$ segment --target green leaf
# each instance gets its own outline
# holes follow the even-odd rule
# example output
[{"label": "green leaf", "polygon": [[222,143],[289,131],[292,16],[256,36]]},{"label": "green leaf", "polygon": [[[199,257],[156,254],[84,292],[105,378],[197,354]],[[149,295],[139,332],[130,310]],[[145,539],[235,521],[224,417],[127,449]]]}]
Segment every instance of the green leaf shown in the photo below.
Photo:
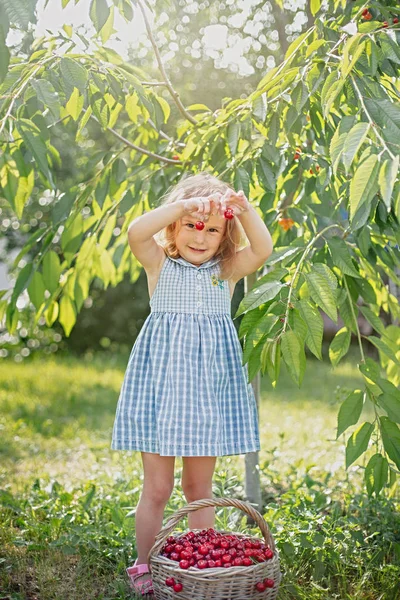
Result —
[{"label": "green leaf", "polygon": [[304,251],[304,247],[298,247],[286,246],[284,247],[280,247],[273,251],[266,261],[265,265],[271,266],[277,263],[285,260],[285,259],[290,257],[293,258],[302,251]]},{"label": "green leaf", "polygon": [[392,102],[388,99],[374,98],[365,97],[364,100],[366,107],[374,122],[390,131],[397,136],[400,136],[400,108],[397,103]]},{"label": "green leaf", "polygon": [[320,9],[321,7],[321,0],[310,0],[310,7],[312,15],[315,16]]},{"label": "green leaf", "polygon": [[249,175],[247,171],[244,167],[238,167],[235,171],[235,175],[234,182],[236,191],[243,190],[246,196],[249,197],[250,184],[250,180]]},{"label": "green leaf", "polygon": [[122,14],[126,21],[132,21],[133,17],[133,9],[131,5],[129,0],[123,0],[122,3],[122,12],[120,9],[121,14]]},{"label": "green leaf", "polygon": [[249,358],[248,365],[245,366],[245,370],[247,367],[248,382],[249,384],[253,380],[255,376],[261,367],[260,357],[263,349],[263,344],[259,342],[253,350]]},{"label": "green leaf", "polygon": [[381,369],[380,365],[376,363],[373,359],[367,357],[364,363],[358,365],[360,371],[365,378],[365,382],[367,386],[374,395],[378,395],[380,393],[380,389],[377,384],[380,377],[380,373]]},{"label": "green leaf", "polygon": [[[6,38],[5,33],[2,26],[0,26],[0,83],[3,82],[7,74],[10,60],[10,53],[6,44]],[[0,12],[0,18],[1,16],[1,10]]]},{"label": "green leaf", "polygon": [[273,192],[275,192],[276,188],[276,178],[274,173],[270,165],[266,160],[261,157],[260,156],[256,164],[256,168],[257,174],[262,183],[264,188]]},{"label": "green leaf", "polygon": [[243,317],[240,323],[238,335],[239,339],[242,339],[248,332],[262,317],[264,313],[262,309],[259,307],[255,309],[246,313]]},{"label": "green leaf", "polygon": [[347,443],[346,448],[346,469],[362,454],[367,450],[370,438],[374,429],[374,425],[368,422],[365,422],[352,434]]},{"label": "green leaf", "polygon": [[379,416],[381,427],[382,439],[384,448],[390,459],[394,461],[398,469],[400,469],[400,430],[398,426],[387,417],[383,416]]},{"label": "green leaf", "polygon": [[101,32],[100,31],[108,20],[110,13],[110,9],[108,5],[106,0],[92,0],[91,2],[89,11],[90,17],[97,32]]},{"label": "green leaf", "polygon": [[45,287],[43,283],[43,278],[41,272],[35,271],[27,289],[28,289],[29,298],[38,311],[43,302],[45,298]]},{"label": "green leaf", "polygon": [[378,189],[379,160],[377,154],[372,154],[359,165],[350,183],[350,222],[356,222],[359,227],[364,225],[366,219],[362,219],[356,214],[360,211],[369,213],[369,202],[376,193]]},{"label": "green leaf", "polygon": [[81,245],[83,234],[83,217],[81,213],[77,213],[73,218],[71,223],[67,221],[64,229],[61,235],[60,241],[62,250],[63,250],[64,254],[74,254]]},{"label": "green leaf", "polygon": [[350,331],[345,327],[344,327],[338,331],[332,341],[329,348],[329,356],[333,366],[336,367],[342,357],[346,355],[349,349],[351,337]]},{"label": "green leaf", "polygon": [[[354,124],[355,120],[355,116],[344,116],[339,122],[339,124],[333,136],[331,141],[329,150],[331,158],[332,163],[333,171],[336,176],[337,173],[337,169],[341,159],[343,150],[347,139],[347,134],[351,129]],[[336,76],[335,72],[330,74],[332,74]],[[331,76],[329,74],[328,78]]]},{"label": "green leaf", "polygon": [[45,142],[40,135],[40,131],[32,122],[25,119],[21,119],[17,121],[17,128],[26,146],[30,151],[35,159],[37,166],[47,179],[53,189],[55,189],[55,185],[49,167],[47,159],[47,148]]},{"label": "green leaf", "polygon": [[242,300],[235,315],[235,318],[248,311],[252,310],[274,298],[277,295],[284,284],[279,281],[269,281],[250,291]]},{"label": "green leaf", "polygon": [[346,243],[341,238],[337,237],[333,237],[328,240],[328,245],[331,255],[332,259],[334,263],[343,273],[356,278],[362,278],[358,272],[355,268],[354,264]]},{"label": "green leaf", "polygon": [[254,100],[252,104],[252,112],[253,116],[263,123],[265,121],[267,114],[267,103],[266,94],[264,93],[257,96]]},{"label": "green leaf", "polygon": [[303,299],[298,304],[301,316],[307,325],[307,332],[305,342],[310,350],[318,359],[322,360],[322,346],[324,325],[322,317],[318,309],[307,300]]},{"label": "green leaf", "polygon": [[71,331],[76,321],[76,311],[75,306],[73,302],[69,296],[63,295],[59,304],[59,321],[63,328],[65,333],[66,337],[69,337]]},{"label": "green leaf", "polygon": [[272,342],[267,342],[264,346],[263,350],[261,354],[261,360],[263,375],[267,369],[267,371],[271,381],[272,387],[275,388],[277,383],[280,371],[281,357],[281,348],[279,339]]},{"label": "green leaf", "polygon": [[[342,79],[344,80],[348,75],[353,68],[357,61],[365,50],[366,44],[365,40],[361,41],[363,35],[362,33],[358,33],[352,37],[354,38],[350,38],[345,47],[343,51],[342,72]],[[350,61],[348,60],[351,48],[352,57]],[[357,50],[353,51],[357,43],[358,45]]]},{"label": "green leaf", "polygon": [[19,26],[26,31],[28,29],[29,23],[36,23],[35,10],[37,0],[2,0],[2,3],[10,22],[11,23]]},{"label": "green leaf", "polygon": [[380,491],[386,485],[388,478],[388,460],[379,453],[377,453],[371,457],[366,467],[364,477],[368,494],[370,497],[374,491],[377,497]]},{"label": "green leaf", "polygon": [[379,316],[372,312],[368,307],[364,306],[359,306],[359,308],[366,319],[375,330],[383,336],[385,335],[385,327]]},{"label": "green leaf", "polygon": [[378,379],[377,383],[379,387],[383,393],[377,397],[377,401],[380,406],[387,412],[388,416],[391,420],[395,422],[400,423],[400,390],[394,385],[389,381],[385,379]]},{"label": "green leaf", "polygon": [[306,359],[304,349],[304,345],[299,335],[293,331],[286,331],[281,338],[281,342],[282,354],[290,375],[296,384],[300,387],[304,376],[306,364]]},{"label": "green leaf", "polygon": [[58,256],[55,251],[49,250],[45,255],[43,261],[43,281],[46,289],[52,293],[56,291],[59,285],[59,280],[62,269],[61,270],[60,260]]},{"label": "green leaf", "polygon": [[289,310],[289,324],[292,330],[296,332],[301,339],[304,344],[307,334],[307,326],[300,313],[300,312],[297,308],[293,308]]},{"label": "green leaf", "polygon": [[66,57],[62,57],[60,63],[61,74],[66,84],[67,88],[72,90],[76,86],[82,94],[84,94],[88,78],[88,74],[85,68],[79,64],[76,60]]},{"label": "green leaf", "polygon": [[80,95],[77,87],[75,87],[65,107],[68,114],[76,121],[77,121],[81,113],[83,107],[84,101],[84,97]]},{"label": "green leaf", "polygon": [[395,353],[389,345],[380,338],[378,338],[375,336],[367,336],[367,339],[381,352],[391,360],[397,364],[400,364],[399,361],[396,356]]},{"label": "green leaf", "polygon": [[230,150],[233,157],[236,153],[237,148],[240,135],[240,124],[236,122],[230,122],[227,128],[227,137],[228,145]]},{"label": "green leaf", "polygon": [[320,263],[312,266],[311,273],[304,273],[310,293],[310,294],[316,304],[321,307],[328,316],[335,322],[337,322],[337,311],[335,299],[331,286],[331,283],[326,273],[321,267],[325,266]]},{"label": "green leaf", "polygon": [[278,320],[278,316],[271,314],[267,314],[262,317],[248,333],[245,338],[243,353],[242,364],[245,364],[249,359],[249,357],[254,348],[264,335],[270,331],[274,326]]},{"label": "green leaf", "polygon": [[60,115],[60,106],[58,96],[58,94],[52,84],[48,81],[44,79],[39,79],[31,82],[32,87],[35,89],[38,99],[43,103],[44,107],[49,109],[53,116],[58,119]]},{"label": "green leaf", "polygon": [[395,182],[399,169],[399,164],[400,156],[396,155],[393,160],[389,158],[384,161],[381,167],[379,174],[379,185],[382,197],[388,212],[390,212],[391,208],[391,199]]},{"label": "green leaf", "polygon": [[106,22],[100,31],[100,36],[103,43],[104,44],[106,43],[112,34],[114,30],[113,28],[114,24],[114,7],[115,6],[111,5],[110,12],[109,16]]},{"label": "green leaf", "polygon": [[348,174],[351,165],[357,152],[365,140],[367,136],[369,128],[369,123],[359,122],[353,127],[347,135],[344,144],[342,154],[342,160],[346,170],[346,174]]},{"label": "green leaf", "polygon": [[344,401],[339,409],[338,418],[337,434],[336,439],[349,427],[356,424],[360,417],[362,411],[363,405],[364,392],[357,389],[350,393]]}]

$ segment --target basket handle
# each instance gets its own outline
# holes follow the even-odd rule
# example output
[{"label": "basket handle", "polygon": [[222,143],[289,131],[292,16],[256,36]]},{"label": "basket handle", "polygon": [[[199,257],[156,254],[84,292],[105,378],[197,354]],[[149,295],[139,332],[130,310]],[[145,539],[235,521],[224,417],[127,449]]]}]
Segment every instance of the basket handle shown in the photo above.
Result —
[{"label": "basket handle", "polygon": [[269,529],[268,525],[260,513],[248,503],[237,499],[223,498],[208,498],[192,502],[177,510],[157,535],[155,539],[155,543],[149,552],[148,557],[148,564],[151,572],[150,560],[153,555],[157,555],[165,542],[179,521],[189,513],[206,507],[223,506],[232,506],[240,509],[252,518],[258,525],[266,542],[273,552],[275,549],[275,543]]}]

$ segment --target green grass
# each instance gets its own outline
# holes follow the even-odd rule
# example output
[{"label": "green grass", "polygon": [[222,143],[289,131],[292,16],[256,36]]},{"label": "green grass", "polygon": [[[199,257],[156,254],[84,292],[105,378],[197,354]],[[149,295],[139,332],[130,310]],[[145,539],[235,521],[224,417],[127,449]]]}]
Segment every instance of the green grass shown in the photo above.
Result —
[{"label": "green grass", "polygon": [[[102,354],[88,360],[57,356],[18,364],[3,359],[0,381],[0,596],[15,600],[88,599],[123,599],[131,597],[124,570],[135,558],[135,508],[139,499],[143,478],[140,453],[111,451],[110,444],[114,415],[127,357]],[[270,527],[279,549],[283,576],[278,598],[308,600],[400,600],[400,542],[399,493],[390,498],[368,498],[364,492],[363,468],[374,450],[346,471],[344,467],[344,443],[354,428],[336,441],[336,420],[340,403],[351,390],[362,385],[353,356],[333,370],[326,362],[309,360],[302,388],[298,389],[283,369],[276,390],[263,378],[260,408],[260,427],[262,448],[259,454],[264,517]],[[243,455],[218,458],[214,482],[214,495],[245,500]],[[260,534],[258,528],[248,529],[245,516],[236,509],[216,508],[216,528]],[[175,488],[165,512],[165,520],[186,502],[180,487],[182,458],[176,458]],[[373,419],[373,410],[366,405],[363,419]],[[176,530],[184,530],[188,525],[185,518]]]}]

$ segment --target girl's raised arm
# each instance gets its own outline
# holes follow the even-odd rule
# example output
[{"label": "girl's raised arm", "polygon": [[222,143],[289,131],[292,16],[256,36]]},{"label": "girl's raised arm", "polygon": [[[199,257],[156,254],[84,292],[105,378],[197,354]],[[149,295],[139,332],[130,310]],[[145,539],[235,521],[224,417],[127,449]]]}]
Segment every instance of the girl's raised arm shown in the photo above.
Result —
[{"label": "girl's raised arm", "polygon": [[136,218],[128,227],[128,241],[133,254],[148,272],[157,271],[164,256],[164,251],[160,245],[156,242],[153,236],[166,226],[182,217],[185,213],[184,206],[180,200],[172,203],[161,206]]}]

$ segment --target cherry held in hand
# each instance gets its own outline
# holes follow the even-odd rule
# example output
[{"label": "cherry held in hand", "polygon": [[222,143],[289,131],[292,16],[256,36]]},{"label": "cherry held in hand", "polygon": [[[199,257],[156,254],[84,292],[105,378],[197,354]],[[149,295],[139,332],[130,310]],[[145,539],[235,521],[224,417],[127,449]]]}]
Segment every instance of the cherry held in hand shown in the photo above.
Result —
[{"label": "cherry held in hand", "polygon": [[234,212],[232,208],[227,208],[224,213],[224,217],[229,220],[233,219],[234,217]]}]

